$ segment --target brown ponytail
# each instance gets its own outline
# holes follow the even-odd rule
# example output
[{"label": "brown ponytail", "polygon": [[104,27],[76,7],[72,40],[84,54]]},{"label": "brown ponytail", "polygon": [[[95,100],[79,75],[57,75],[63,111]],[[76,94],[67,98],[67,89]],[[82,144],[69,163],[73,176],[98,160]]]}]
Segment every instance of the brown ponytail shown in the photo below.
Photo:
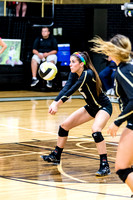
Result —
[{"label": "brown ponytail", "polygon": [[[86,51],[82,51],[84,52],[78,52],[84,59],[86,63],[86,65],[84,65],[85,70],[86,69],[90,69],[94,72],[96,79],[96,87],[97,95],[99,96],[101,92],[102,84],[98,74],[94,66],[93,65],[89,55]],[[72,55],[75,56],[76,56],[80,63],[81,62],[82,62],[79,57],[74,54]]]}]

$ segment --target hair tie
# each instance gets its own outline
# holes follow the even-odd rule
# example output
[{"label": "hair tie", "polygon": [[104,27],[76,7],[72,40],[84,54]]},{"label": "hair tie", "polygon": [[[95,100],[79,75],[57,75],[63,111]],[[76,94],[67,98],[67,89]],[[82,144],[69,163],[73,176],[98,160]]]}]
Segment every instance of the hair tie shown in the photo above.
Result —
[{"label": "hair tie", "polygon": [[75,54],[79,59],[80,57],[80,59],[84,64],[85,66],[86,64],[86,62],[84,58],[82,57],[84,56],[82,56],[77,52],[72,53]]}]

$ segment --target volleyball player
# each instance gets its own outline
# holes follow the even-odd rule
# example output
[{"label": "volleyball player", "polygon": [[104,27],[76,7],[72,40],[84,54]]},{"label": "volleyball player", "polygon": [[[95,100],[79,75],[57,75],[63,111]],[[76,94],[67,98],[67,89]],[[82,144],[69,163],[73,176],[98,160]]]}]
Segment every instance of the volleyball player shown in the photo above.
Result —
[{"label": "volleyball player", "polygon": [[118,174],[119,178],[129,186],[132,192],[133,192],[133,141],[133,60],[131,59],[132,55],[131,48],[131,43],[128,37],[127,37],[123,35],[117,34],[111,40],[107,42],[102,40],[101,38],[97,37],[92,40],[93,43],[94,41],[94,46],[92,49],[94,52],[106,54],[106,55],[111,57],[113,61],[117,64],[117,67],[115,83],[115,87],[116,94],[119,98],[119,103],[121,111],[120,115],[116,118],[114,122],[109,126],[108,133],[112,136],[116,136],[119,127],[123,122],[127,122],[126,126],[123,130],[120,139],[116,157],[115,169],[117,174]]},{"label": "volleyball player", "polygon": [[59,94],[49,107],[49,113],[53,115],[57,112],[59,107],[68,100],[71,95],[77,90],[81,93],[86,103],[85,107],[80,108],[69,116],[59,127],[57,145],[55,149],[51,154],[47,155],[43,155],[42,157],[45,161],[52,162],[58,164],[60,163],[61,155],[66,142],[68,136],[69,130],[79,125],[94,119],[94,122],[92,126],[92,135],[96,144],[97,149],[100,157],[100,169],[96,172],[96,176],[102,176],[110,174],[110,170],[107,158],[106,145],[103,137],[101,132],[103,128],[104,128],[112,113],[112,106],[107,96],[102,92],[101,87],[101,82],[99,77],[93,65],[87,52],[76,52],[71,55],[70,60],[70,68],[71,72],[70,72],[68,80],[66,84]]}]

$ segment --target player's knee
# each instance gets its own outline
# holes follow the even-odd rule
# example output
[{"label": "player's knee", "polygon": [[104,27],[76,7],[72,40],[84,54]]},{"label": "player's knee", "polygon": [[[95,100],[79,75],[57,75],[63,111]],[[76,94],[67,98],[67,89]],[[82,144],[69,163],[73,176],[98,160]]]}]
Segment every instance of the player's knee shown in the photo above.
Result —
[{"label": "player's knee", "polygon": [[61,137],[67,137],[68,136],[68,132],[70,132],[66,130],[60,126],[59,128],[58,135]]},{"label": "player's knee", "polygon": [[99,132],[101,132],[101,128],[99,127],[94,123],[92,126],[92,133]]},{"label": "player's knee", "polygon": [[96,143],[102,142],[104,139],[101,133],[102,132],[94,132],[92,135],[93,138]]},{"label": "player's knee", "polygon": [[123,182],[125,182],[129,174],[133,172],[133,168],[127,168],[125,169],[120,169],[116,171],[116,173]]}]

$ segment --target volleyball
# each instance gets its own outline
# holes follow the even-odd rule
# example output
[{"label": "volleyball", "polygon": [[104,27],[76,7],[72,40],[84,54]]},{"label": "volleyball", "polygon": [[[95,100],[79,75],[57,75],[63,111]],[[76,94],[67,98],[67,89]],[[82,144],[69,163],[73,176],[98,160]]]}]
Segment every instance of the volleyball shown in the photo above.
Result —
[{"label": "volleyball", "polygon": [[45,80],[53,80],[55,77],[57,73],[57,69],[56,65],[51,62],[43,62],[39,67],[39,68],[38,72],[41,78]]}]

